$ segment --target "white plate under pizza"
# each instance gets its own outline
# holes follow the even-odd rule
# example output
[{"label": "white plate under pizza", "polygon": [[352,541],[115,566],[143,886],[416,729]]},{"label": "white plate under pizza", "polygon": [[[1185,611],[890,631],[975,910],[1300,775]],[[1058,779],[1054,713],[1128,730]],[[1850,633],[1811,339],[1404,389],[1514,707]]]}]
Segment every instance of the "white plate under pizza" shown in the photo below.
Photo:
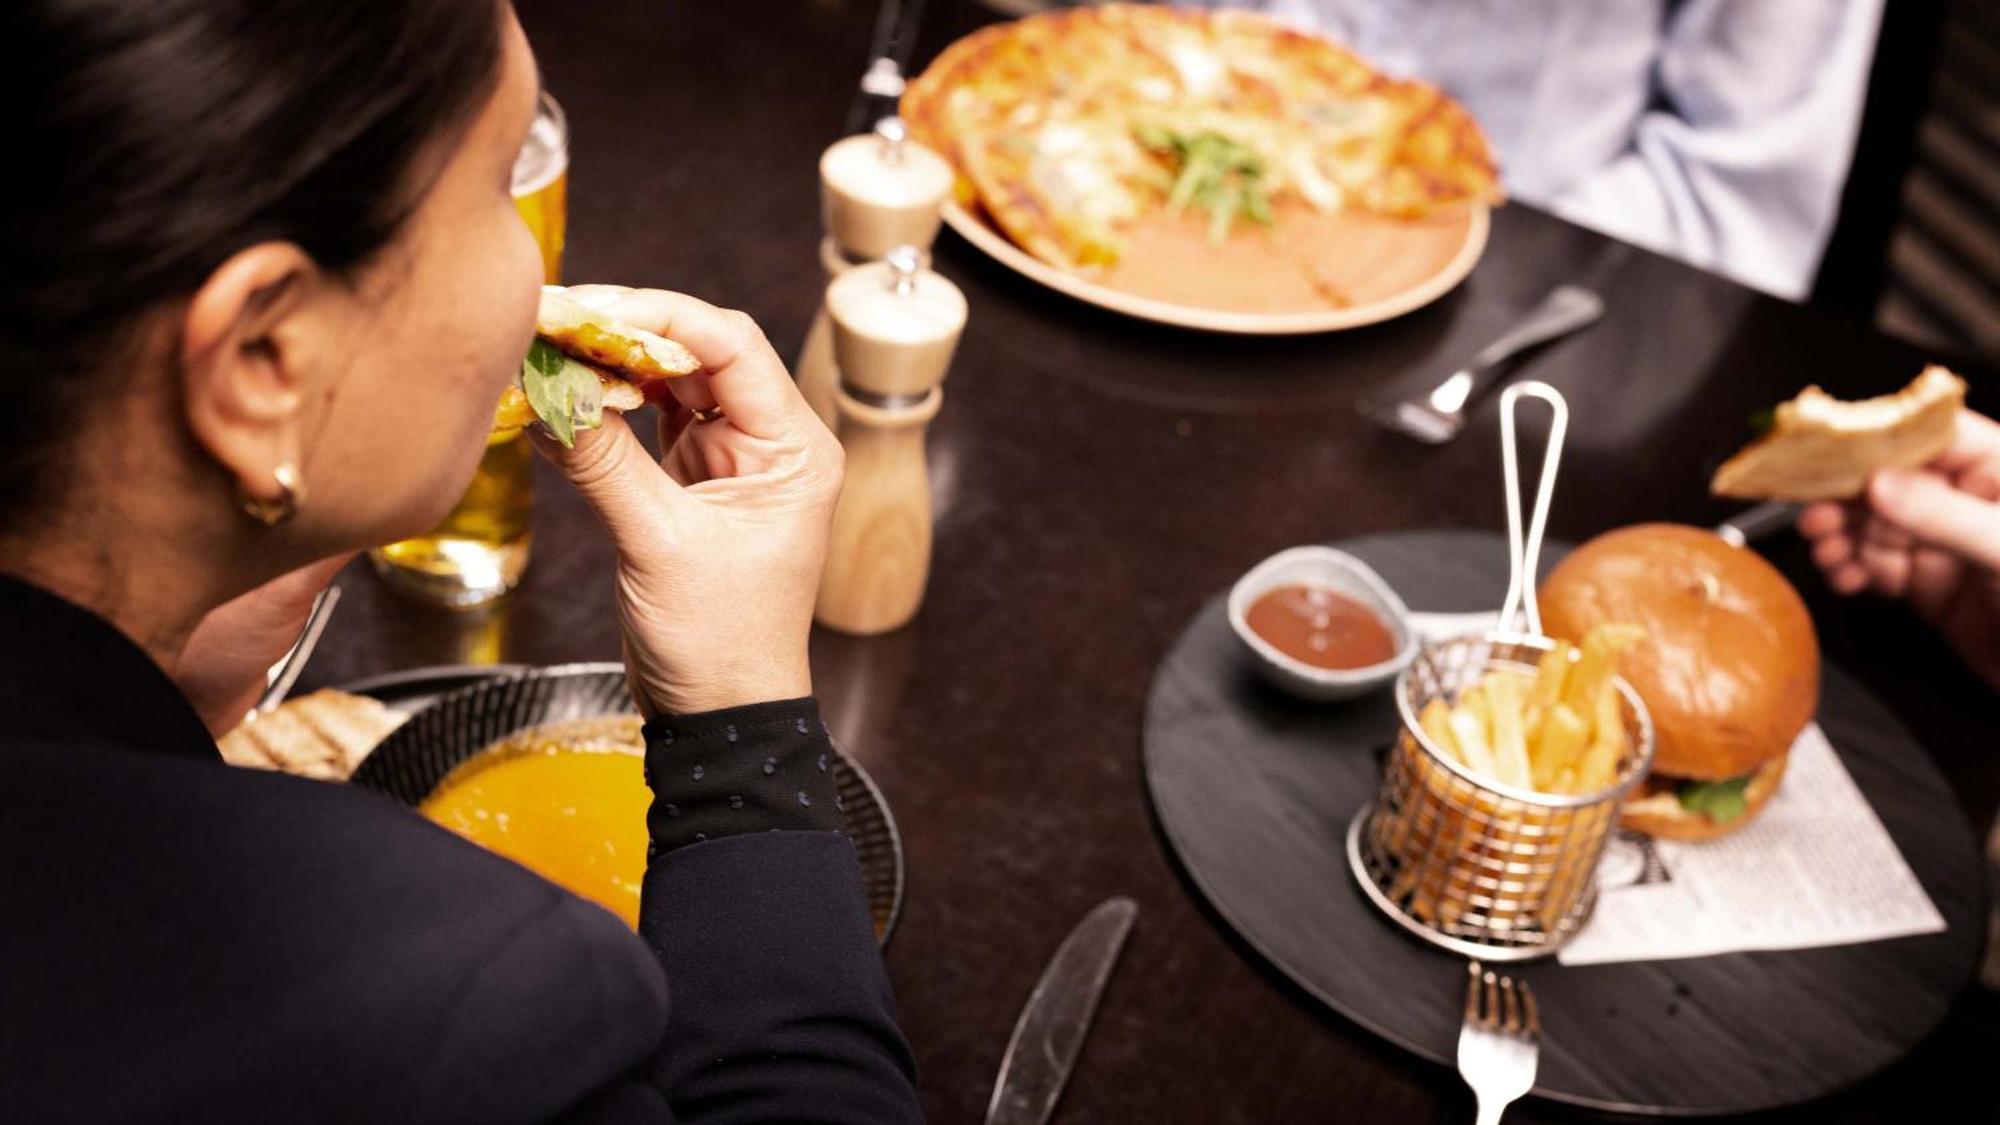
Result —
[{"label": "white plate under pizza", "polygon": [[1502,200],[1497,167],[1485,138],[1464,108],[1428,83],[1385,76],[1341,46],[1253,14],[1114,4],[1042,14],[984,28],[950,46],[908,87],[902,109],[914,136],[947,156],[959,177],[944,219],[974,245],[1031,278],[1081,299],[1135,316],[1191,327],[1242,333],[1304,333],[1355,327],[1403,314],[1444,294],[1471,270],[1486,243],[1490,208]]}]

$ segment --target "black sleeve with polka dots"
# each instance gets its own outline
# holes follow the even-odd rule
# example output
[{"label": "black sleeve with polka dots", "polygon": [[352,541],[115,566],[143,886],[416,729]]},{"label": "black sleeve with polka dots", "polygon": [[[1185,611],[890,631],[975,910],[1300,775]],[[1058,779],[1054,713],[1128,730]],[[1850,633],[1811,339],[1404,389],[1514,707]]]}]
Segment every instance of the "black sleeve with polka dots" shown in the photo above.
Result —
[{"label": "black sleeve with polka dots", "polygon": [[838,831],[841,811],[833,776],[833,750],[815,700],[810,697],[744,706],[686,716],[660,716],[644,725],[646,777],[654,796],[648,819],[653,855],[718,837],[770,831]]}]

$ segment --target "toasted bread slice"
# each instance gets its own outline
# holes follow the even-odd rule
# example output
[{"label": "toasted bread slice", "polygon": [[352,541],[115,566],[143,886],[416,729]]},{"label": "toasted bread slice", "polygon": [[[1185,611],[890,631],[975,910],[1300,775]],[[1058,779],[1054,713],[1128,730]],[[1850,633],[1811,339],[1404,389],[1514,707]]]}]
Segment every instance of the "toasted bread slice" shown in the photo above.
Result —
[{"label": "toasted bread slice", "polygon": [[1710,486],[1714,494],[1738,499],[1807,502],[1850,499],[1861,494],[1871,474],[1885,468],[1912,468],[1932,460],[1951,445],[1966,389],[1965,382],[1946,369],[1933,364],[1900,392],[1858,402],[1840,402],[1813,385],[1777,408],[1772,429],[1719,467]]},{"label": "toasted bread slice", "polygon": [[537,320],[536,333],[571,356],[608,370],[615,375],[638,383],[693,374],[701,368],[701,362],[681,344],[660,335],[616,321],[591,310],[569,297],[562,286],[543,286]]},{"label": "toasted bread slice", "polygon": [[274,710],[248,720],[217,742],[225,760],[233,765],[270,769],[319,779],[346,780],[379,742],[402,723],[406,716],[373,699],[328,689],[286,702]]}]

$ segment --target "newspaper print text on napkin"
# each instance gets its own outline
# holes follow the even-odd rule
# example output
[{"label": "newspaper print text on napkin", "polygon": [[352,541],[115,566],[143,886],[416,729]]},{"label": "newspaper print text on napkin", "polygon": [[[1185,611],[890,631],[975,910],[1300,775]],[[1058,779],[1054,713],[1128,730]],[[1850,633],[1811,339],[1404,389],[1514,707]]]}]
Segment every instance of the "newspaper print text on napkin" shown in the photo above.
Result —
[{"label": "newspaper print text on napkin", "polygon": [[1600,896],[1593,918],[1557,956],[1566,965],[1692,957],[1751,950],[1776,950],[1855,943],[1943,931],[1945,922],[1817,725],[1810,725],[1795,742],[1783,785],[1756,821],[1737,832],[1707,843],[1650,842],[1650,852],[1629,840],[1614,840],[1599,871]]}]

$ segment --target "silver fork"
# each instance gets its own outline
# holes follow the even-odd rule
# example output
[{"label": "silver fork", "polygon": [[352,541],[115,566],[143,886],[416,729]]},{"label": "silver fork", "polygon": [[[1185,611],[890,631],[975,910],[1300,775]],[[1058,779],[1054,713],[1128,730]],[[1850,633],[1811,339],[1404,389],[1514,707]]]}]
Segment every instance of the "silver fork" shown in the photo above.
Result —
[{"label": "silver fork", "polygon": [[1425,444],[1445,444],[1456,438],[1465,425],[1467,412],[1477,396],[1519,354],[1586,327],[1601,317],[1605,307],[1596,293],[1578,286],[1564,284],[1551,291],[1511,329],[1479,352],[1465,368],[1457,371],[1429,392],[1401,401],[1365,400],[1358,405],[1362,415]]},{"label": "silver fork", "polygon": [[1498,976],[1475,961],[1469,963],[1464,1022],[1458,1046],[1458,1065],[1462,1077],[1476,1094],[1478,1106],[1477,1125],[1498,1125],[1506,1107],[1532,1089],[1537,1067],[1540,1026],[1537,1006],[1530,986],[1506,976]]}]

